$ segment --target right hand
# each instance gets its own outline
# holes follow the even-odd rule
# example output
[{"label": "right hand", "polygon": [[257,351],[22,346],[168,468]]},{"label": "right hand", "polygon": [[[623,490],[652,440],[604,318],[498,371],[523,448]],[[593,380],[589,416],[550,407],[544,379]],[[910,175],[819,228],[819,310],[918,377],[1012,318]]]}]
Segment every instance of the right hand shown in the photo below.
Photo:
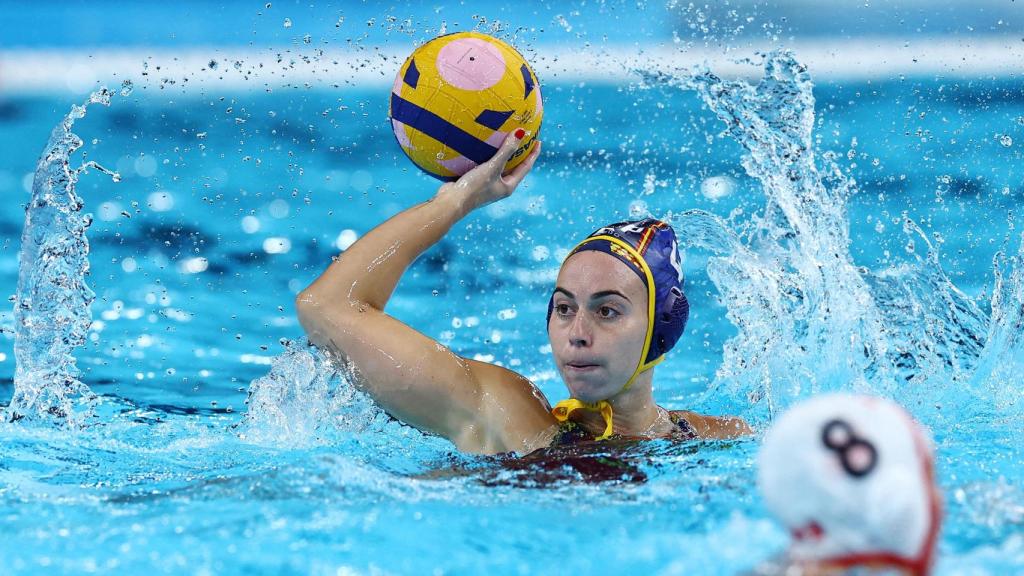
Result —
[{"label": "right hand", "polygon": [[491,159],[477,166],[466,173],[456,181],[442,185],[438,194],[456,194],[467,212],[509,196],[532,168],[541,151],[541,142],[538,140],[529,156],[506,175],[502,175],[502,171],[509,159],[523,140],[516,138],[514,130],[506,138],[502,145]]}]

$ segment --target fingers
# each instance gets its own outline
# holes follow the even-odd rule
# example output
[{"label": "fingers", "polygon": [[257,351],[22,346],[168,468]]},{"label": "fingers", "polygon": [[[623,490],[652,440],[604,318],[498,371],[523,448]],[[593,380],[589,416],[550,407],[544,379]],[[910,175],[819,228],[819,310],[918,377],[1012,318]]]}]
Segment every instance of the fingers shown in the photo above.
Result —
[{"label": "fingers", "polygon": [[514,153],[520,144],[522,139],[526,134],[524,130],[520,128],[509,133],[496,153],[488,162],[490,165],[499,167],[499,172],[503,170],[505,165]]},{"label": "fingers", "polygon": [[537,140],[534,148],[526,159],[512,170],[504,179],[511,188],[515,188],[522,181],[532,168],[540,153],[542,144],[540,140]]}]

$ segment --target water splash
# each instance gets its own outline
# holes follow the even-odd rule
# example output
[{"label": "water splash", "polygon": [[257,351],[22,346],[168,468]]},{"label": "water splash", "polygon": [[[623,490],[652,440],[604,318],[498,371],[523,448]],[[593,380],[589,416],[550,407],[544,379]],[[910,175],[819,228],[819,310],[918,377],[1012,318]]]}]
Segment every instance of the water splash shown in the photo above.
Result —
[{"label": "water splash", "polygon": [[70,167],[70,156],[84,144],[71,130],[76,120],[83,118],[90,103],[108,106],[113,92],[101,87],[82,105],[73,105],[69,114],[53,130],[35,171],[31,198],[26,207],[26,215],[21,244],[18,287],[14,302],[16,371],[14,380],[15,391],[2,420],[56,419],[73,424],[79,409],[89,409],[95,397],[86,384],[80,381],[74,351],[83,344],[92,321],[90,306],[95,296],[84,280],[89,273],[89,244],[85,234],[92,221],[91,214],[80,214],[85,202],[74,192],[79,175],[91,168],[111,175],[115,181],[120,180],[116,174],[91,161],[77,168]]},{"label": "water splash", "polygon": [[[994,401],[996,410],[1004,414],[1018,417],[1024,413],[1024,236],[1023,234],[1016,254],[1007,256],[1001,251],[994,258],[994,269],[995,279],[992,298],[991,315],[986,341],[973,380],[974,387],[985,391]],[[1014,422],[1013,429],[1020,429]]]},{"label": "water splash", "polygon": [[251,382],[247,398],[248,409],[241,424],[241,438],[259,444],[274,444],[295,447],[326,441],[335,438],[339,432],[362,432],[386,418],[381,410],[365,395],[356,389],[329,356],[307,344],[301,345],[288,340],[281,340],[285,350],[274,359],[269,373]]},{"label": "water splash", "polygon": [[[876,273],[853,263],[845,204],[857,185],[836,163],[834,153],[816,155],[812,137],[815,116],[812,83],[805,67],[788,51],[776,51],[764,57],[764,76],[758,84],[723,80],[706,68],[668,72],[637,71],[648,86],[669,86],[696,91],[710,110],[726,124],[726,133],[745,148],[742,164],[748,174],[762,184],[767,205],[737,232],[719,217],[695,209],[675,217],[684,245],[712,252],[707,272],[739,333],[725,344],[724,358],[710,393],[765,408],[761,412],[749,408],[748,417],[760,421],[799,398],[826,390],[844,389],[884,394],[902,402],[942,409],[933,393],[935,388],[950,389],[949,382],[967,382],[980,350],[987,321],[983,312],[947,279],[930,242],[926,258]],[[918,227],[907,218],[905,232],[925,237]],[[939,387],[930,384],[938,379],[947,384]],[[959,404],[970,404],[961,394]]]}]

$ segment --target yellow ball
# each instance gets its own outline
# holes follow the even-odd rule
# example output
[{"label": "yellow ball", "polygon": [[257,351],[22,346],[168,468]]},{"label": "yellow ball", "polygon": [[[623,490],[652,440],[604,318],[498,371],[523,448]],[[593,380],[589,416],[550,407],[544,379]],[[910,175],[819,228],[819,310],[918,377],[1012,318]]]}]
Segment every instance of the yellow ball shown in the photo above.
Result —
[{"label": "yellow ball", "polygon": [[535,146],[543,111],[539,82],[527,62],[512,46],[492,36],[475,32],[460,32],[437,37],[416,49],[401,67],[393,85],[389,113],[395,135],[402,149],[414,163],[430,175],[445,181],[451,181],[493,156],[509,132],[522,127],[528,134],[506,165],[505,173],[520,164]]}]

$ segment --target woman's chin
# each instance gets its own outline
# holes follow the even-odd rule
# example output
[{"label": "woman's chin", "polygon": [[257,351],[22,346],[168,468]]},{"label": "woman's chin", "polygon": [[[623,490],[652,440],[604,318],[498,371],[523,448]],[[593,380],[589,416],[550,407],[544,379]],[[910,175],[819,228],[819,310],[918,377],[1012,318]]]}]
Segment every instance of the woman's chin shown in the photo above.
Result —
[{"label": "woman's chin", "polygon": [[577,378],[566,378],[564,381],[572,397],[587,403],[593,403],[605,399],[606,395],[599,389],[601,388],[593,383],[587,382]]}]

